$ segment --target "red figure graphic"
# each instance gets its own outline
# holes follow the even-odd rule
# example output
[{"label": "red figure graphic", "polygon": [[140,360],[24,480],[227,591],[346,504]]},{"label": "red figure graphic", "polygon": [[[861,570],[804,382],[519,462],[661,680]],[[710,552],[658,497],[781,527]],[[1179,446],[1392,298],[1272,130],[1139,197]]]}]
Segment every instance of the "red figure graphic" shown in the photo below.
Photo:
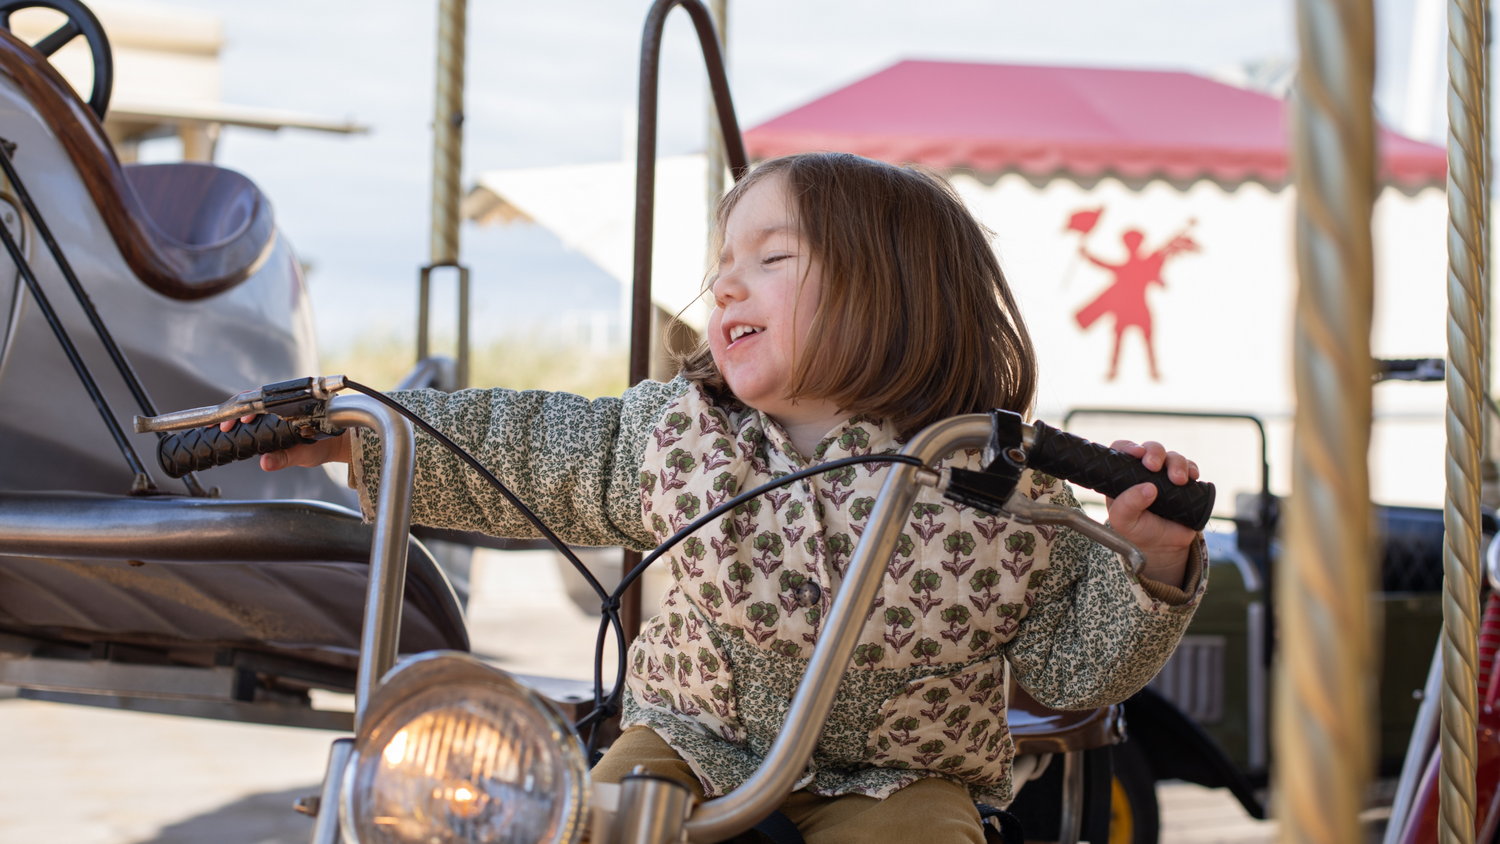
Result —
[{"label": "red figure graphic", "polygon": [[1180,253],[1198,251],[1198,244],[1187,235],[1196,221],[1189,221],[1188,225],[1164,246],[1147,256],[1140,253],[1145,237],[1140,230],[1130,229],[1123,233],[1122,241],[1127,251],[1127,259],[1121,264],[1111,264],[1091,254],[1080,239],[1079,254],[1088,261],[1112,273],[1115,281],[1097,297],[1074,315],[1078,323],[1085,331],[1104,314],[1113,314],[1115,339],[1108,380],[1117,378],[1122,337],[1126,329],[1132,326],[1139,327],[1145,341],[1152,380],[1160,380],[1154,352],[1151,311],[1147,299],[1147,291],[1152,284],[1166,288],[1161,273],[1167,260]]}]

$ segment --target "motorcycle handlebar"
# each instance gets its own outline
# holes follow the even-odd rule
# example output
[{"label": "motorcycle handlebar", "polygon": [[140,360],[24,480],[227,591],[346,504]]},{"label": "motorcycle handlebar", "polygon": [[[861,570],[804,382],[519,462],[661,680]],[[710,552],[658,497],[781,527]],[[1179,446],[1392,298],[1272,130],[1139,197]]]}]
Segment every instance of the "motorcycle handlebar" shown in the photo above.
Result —
[{"label": "motorcycle handlebar", "polygon": [[1212,512],[1217,490],[1211,482],[1192,481],[1180,486],[1171,481],[1164,470],[1153,472],[1147,469],[1140,459],[1060,430],[1039,421],[1033,423],[1034,442],[1026,461],[1031,468],[1114,498],[1140,483],[1152,483],[1159,493],[1148,509],[1155,514],[1196,530],[1203,530]]},{"label": "motorcycle handlebar", "polygon": [[264,414],[249,424],[236,421],[229,432],[221,431],[218,426],[196,428],[162,438],[158,445],[158,459],[163,470],[169,477],[179,478],[193,471],[200,471],[315,441],[321,437],[304,437],[298,428],[275,414]]}]

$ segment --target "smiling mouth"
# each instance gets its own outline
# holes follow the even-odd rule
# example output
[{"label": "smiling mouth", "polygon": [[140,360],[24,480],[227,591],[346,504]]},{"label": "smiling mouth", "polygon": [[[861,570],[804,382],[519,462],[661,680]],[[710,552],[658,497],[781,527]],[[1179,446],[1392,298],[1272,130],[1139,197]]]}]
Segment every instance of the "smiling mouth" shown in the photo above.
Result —
[{"label": "smiling mouth", "polygon": [[763,327],[750,326],[746,325],[738,325],[729,330],[729,343],[733,343],[742,337],[763,331]]}]

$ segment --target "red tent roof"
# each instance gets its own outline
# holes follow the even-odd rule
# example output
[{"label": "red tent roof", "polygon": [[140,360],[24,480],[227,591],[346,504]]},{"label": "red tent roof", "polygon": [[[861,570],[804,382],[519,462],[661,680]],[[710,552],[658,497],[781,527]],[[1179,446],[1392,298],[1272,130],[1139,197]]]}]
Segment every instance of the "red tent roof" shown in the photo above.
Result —
[{"label": "red tent roof", "polygon": [[[941,169],[968,168],[987,173],[1015,170],[1031,176],[1112,174],[1129,178],[1164,176],[1177,182],[1206,177],[1232,183],[1251,178],[1278,185],[1288,178],[1289,148],[1285,101],[1186,73],[1172,72],[923,61],[904,61],[749,130],[745,137],[751,157],[764,158],[812,150],[841,150],[892,162],[916,162]],[[1381,130],[1382,177],[1407,185],[1443,184],[1447,175],[1445,149]]]}]

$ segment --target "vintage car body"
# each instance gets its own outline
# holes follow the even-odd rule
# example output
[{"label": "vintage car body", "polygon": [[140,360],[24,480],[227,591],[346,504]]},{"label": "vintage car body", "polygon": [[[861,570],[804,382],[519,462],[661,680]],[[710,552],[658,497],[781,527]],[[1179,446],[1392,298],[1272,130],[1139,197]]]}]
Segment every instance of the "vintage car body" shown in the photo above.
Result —
[{"label": "vintage car body", "polygon": [[[215,471],[211,497],[165,477],[157,465],[155,435],[130,433],[129,415],[142,411],[85,310],[70,291],[57,254],[67,261],[120,352],[158,408],[216,404],[230,386],[270,383],[318,371],[308,293],[292,246],[277,230],[271,205],[248,178],[208,164],[120,165],[96,117],[39,53],[0,29],[0,134],[18,182],[0,176],[0,217],[131,445],[155,476],[156,488],[142,490],[14,261],[0,252],[0,566],[0,685],[20,687],[23,697],[266,723],[348,729],[350,713],[312,709],[309,690],[353,691],[372,537],[344,483],[320,469],[263,473],[251,462]],[[411,539],[400,650],[468,649],[460,598],[425,546]],[[48,248],[42,220],[59,250]],[[90,14],[73,3],[69,15]],[[38,213],[25,213],[25,196]]]},{"label": "vintage car body", "polygon": [[[123,351],[159,406],[189,406],[221,400],[227,385],[268,383],[318,370],[311,312],[302,273],[289,241],[276,230],[271,204],[245,176],[206,164],[120,165],[97,120],[37,53],[0,31],[0,137],[14,145],[14,161],[44,217]],[[0,484],[9,489],[62,489],[125,493],[132,480],[52,334],[8,259],[0,261]],[[112,369],[82,310],[68,297],[64,280],[31,224],[18,225],[27,257],[118,414],[136,412],[131,397]],[[351,495],[320,470],[269,474],[238,465],[216,473],[214,481],[230,497],[314,498],[349,503]],[[0,186],[0,214],[10,221],[23,218],[13,188]],[[139,453],[154,456],[155,437],[131,434]]]}]

